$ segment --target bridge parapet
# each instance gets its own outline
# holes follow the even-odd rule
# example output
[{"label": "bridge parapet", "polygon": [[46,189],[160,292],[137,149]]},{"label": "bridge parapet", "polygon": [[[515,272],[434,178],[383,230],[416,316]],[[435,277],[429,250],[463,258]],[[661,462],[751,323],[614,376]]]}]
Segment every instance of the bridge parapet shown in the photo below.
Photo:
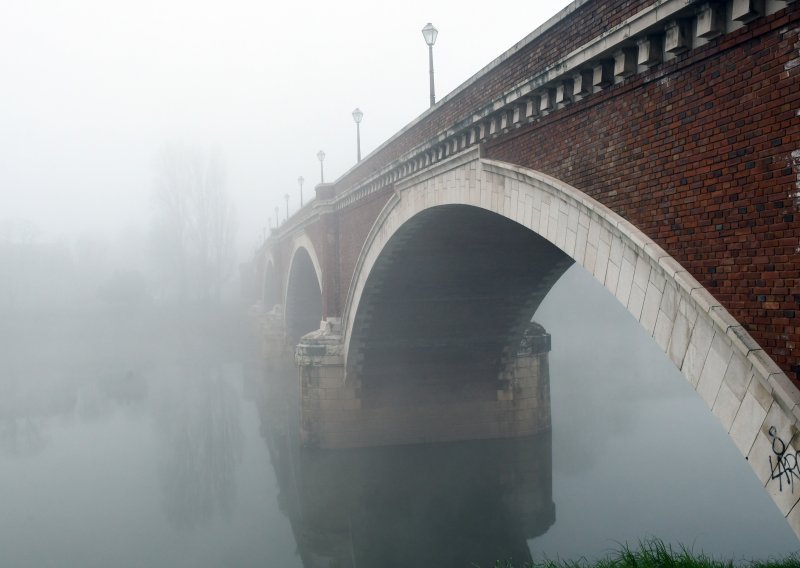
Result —
[{"label": "bridge parapet", "polygon": [[[468,108],[459,102],[472,94],[470,90],[489,81],[497,66],[533,67],[530,44],[543,41],[544,35],[569,24],[568,19],[588,1],[577,2],[496,60],[395,135],[332,184],[324,184],[324,193],[317,194],[334,202],[334,209],[342,210],[363,199],[455,154],[508,133],[603,91],[659,64],[670,62],[690,50],[701,47],[720,36],[734,32],[758,18],[774,14],[797,0],[729,0],[722,2],[710,2],[706,0],[660,0],[653,3],[585,41],[570,52],[556,54],[535,73],[524,73],[512,84],[495,93],[489,87],[481,99],[471,100]],[[422,125],[438,124],[436,132],[426,137],[420,130]],[[454,114],[453,105],[461,109]]]}]

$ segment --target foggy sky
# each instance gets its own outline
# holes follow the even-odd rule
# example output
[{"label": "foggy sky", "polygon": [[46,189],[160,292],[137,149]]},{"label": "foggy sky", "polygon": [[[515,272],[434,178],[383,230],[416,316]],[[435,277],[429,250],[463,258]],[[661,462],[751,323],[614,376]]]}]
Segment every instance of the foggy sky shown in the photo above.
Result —
[{"label": "foggy sky", "polygon": [[103,0],[3,0],[0,11],[0,218],[23,218],[34,222],[48,241],[92,232],[112,238],[131,226],[146,228],[151,213],[155,154],[166,143],[183,143],[217,148],[227,164],[227,186],[238,209],[240,249],[252,250],[277,205],[285,215],[284,193],[291,193],[290,210],[299,206],[298,176],[304,175],[306,200],[319,180],[318,149],[326,151],[325,180],[332,181],[355,163],[355,127],[350,112],[356,107],[363,109],[362,152],[364,156],[428,108],[427,48],[419,31],[430,20],[440,31],[434,51],[437,99],[441,98],[569,3],[565,0],[544,4],[514,0],[475,9],[462,2],[413,0],[401,3],[347,2],[170,1],[110,2]]}]

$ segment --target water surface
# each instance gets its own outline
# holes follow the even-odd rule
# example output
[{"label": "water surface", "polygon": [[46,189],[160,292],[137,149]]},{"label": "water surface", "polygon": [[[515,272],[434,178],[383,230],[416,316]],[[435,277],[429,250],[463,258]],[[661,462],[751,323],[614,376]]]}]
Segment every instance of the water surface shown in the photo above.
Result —
[{"label": "water surface", "polygon": [[311,451],[296,445],[296,372],[288,361],[263,365],[242,321],[221,311],[208,315],[144,310],[134,313],[5,314],[0,332],[0,566],[428,566],[489,565],[498,558],[597,557],[625,542],[632,544],[651,535],[726,558],[765,558],[798,550],[798,541],[726,434],[688,384],[627,313],[579,268],[572,268],[553,290],[535,316],[553,336],[550,360],[552,432],[523,439],[338,451]]}]

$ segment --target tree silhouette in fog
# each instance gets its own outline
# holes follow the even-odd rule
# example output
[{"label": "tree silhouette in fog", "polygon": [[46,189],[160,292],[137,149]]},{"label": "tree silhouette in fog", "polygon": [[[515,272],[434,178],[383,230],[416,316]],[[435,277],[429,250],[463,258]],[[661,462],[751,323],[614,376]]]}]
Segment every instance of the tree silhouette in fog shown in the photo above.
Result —
[{"label": "tree silhouette in fog", "polygon": [[192,299],[218,299],[223,285],[233,272],[236,225],[235,212],[225,188],[224,165],[218,153],[189,146],[167,145],[157,155],[154,199],[156,211],[151,234],[154,256],[161,278],[161,295],[174,297],[179,300]]}]

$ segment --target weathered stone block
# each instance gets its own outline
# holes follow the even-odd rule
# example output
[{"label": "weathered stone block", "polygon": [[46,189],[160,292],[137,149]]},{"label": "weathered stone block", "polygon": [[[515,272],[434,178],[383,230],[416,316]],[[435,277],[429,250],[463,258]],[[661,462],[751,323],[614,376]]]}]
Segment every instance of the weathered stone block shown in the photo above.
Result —
[{"label": "weathered stone block", "polygon": [[765,411],[769,410],[774,401],[773,400],[770,386],[765,379],[754,373],[748,388],[748,393],[751,393]]},{"label": "weathered stone block", "polygon": [[639,39],[637,42],[637,63],[644,66],[651,67],[661,62],[662,58],[662,41],[660,36],[650,35]]},{"label": "weathered stone block", "polygon": [[691,46],[687,36],[685,23],[679,20],[675,20],[667,24],[665,31],[664,50],[669,53],[676,54],[688,50]]},{"label": "weathered stone block", "polygon": [[753,375],[751,365],[741,353],[734,351],[723,379],[725,383],[740,402],[744,398]]},{"label": "weathered stone block", "polygon": [[732,355],[731,346],[726,336],[716,333],[711,343],[711,347],[706,358],[697,387],[697,392],[710,408],[712,408],[724,376],[727,370],[728,364]]},{"label": "weathered stone block", "polygon": [[572,78],[561,81],[556,88],[555,101],[559,108],[562,108],[572,102],[573,102],[573,87],[574,89]]},{"label": "weathered stone block", "polygon": [[689,343],[693,327],[693,323],[682,313],[678,313],[673,324],[668,349],[668,355],[677,368],[682,368],[684,360]]},{"label": "weathered stone block", "polygon": [[614,52],[614,76],[621,78],[626,78],[636,73],[636,55],[634,50],[630,48],[624,48]]},{"label": "weathered stone block", "polygon": [[630,313],[638,320],[640,320],[643,306],[646,295],[646,291],[642,289],[634,283],[630,291],[627,308]]},{"label": "weathered stone block", "polygon": [[766,486],[769,481],[771,469],[769,462],[772,452],[772,446],[771,441],[767,435],[763,432],[759,431],[751,447],[747,460],[749,464],[762,486]]},{"label": "weathered stone block", "polygon": [[730,430],[730,435],[736,445],[743,455],[748,456],[758,433],[768,413],[762,407],[762,406],[749,391],[745,396]]},{"label": "weathered stone block", "polygon": [[620,273],[620,268],[618,264],[609,259],[606,271],[606,275],[604,284],[606,288],[612,295],[616,294]]},{"label": "weathered stone block", "polygon": [[714,336],[714,331],[708,320],[704,318],[699,318],[693,328],[692,333],[681,370],[689,382],[696,387],[699,379]]},{"label": "weathered stone block", "polygon": [[724,381],[721,385],[712,409],[713,414],[717,417],[725,430],[729,431],[741,404],[741,402]]},{"label": "weathered stone block", "polygon": [[652,336],[655,328],[656,319],[657,319],[662,298],[662,294],[653,283],[648,283],[642,308],[641,315],[639,319],[640,323],[646,332]]},{"label": "weathered stone block", "polygon": [[572,77],[573,90],[572,94],[575,96],[584,96],[591,93],[593,77],[593,69],[584,69],[576,73]]},{"label": "weathered stone block", "polygon": [[554,90],[550,89],[546,89],[538,94],[539,98],[539,113],[547,113],[553,110],[555,102],[555,94]]},{"label": "weathered stone block", "polygon": [[738,21],[744,23],[748,23],[757,18],[764,13],[764,4],[763,0],[733,0],[731,8],[731,17],[734,21]]},{"label": "weathered stone block", "polygon": [[659,310],[653,333],[653,337],[660,349],[666,353],[668,350],[674,323],[664,312]]},{"label": "weathered stone block", "polygon": [[696,35],[698,38],[711,39],[721,34],[724,30],[723,12],[724,6],[720,4],[709,3],[705,3],[698,9],[696,24]]},{"label": "weathered stone block", "polygon": [[620,273],[617,285],[617,289],[615,295],[622,305],[627,306],[629,301],[635,270],[636,258],[631,249],[626,248],[623,254],[623,259],[620,269]]},{"label": "weathered stone block", "polygon": [[613,84],[614,70],[614,60],[606,61],[608,60],[603,60],[594,65],[593,70],[593,76],[592,85],[597,88],[600,89],[607,87]]}]

